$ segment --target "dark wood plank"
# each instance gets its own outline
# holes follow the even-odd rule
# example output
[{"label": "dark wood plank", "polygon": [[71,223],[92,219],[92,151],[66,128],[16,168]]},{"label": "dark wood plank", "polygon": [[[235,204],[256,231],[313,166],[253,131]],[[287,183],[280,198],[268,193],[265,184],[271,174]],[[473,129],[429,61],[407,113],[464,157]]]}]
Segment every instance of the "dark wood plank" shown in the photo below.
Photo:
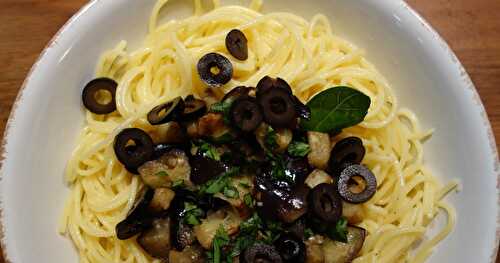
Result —
[{"label": "dark wood plank", "polygon": [[[496,137],[500,139],[500,44],[500,17],[498,11],[500,7],[500,0],[435,0],[431,1],[407,0],[407,2],[423,15],[439,32],[448,42],[472,77],[487,109]],[[57,31],[87,0],[1,0],[0,5],[0,59],[4,66],[0,72],[0,133],[3,133],[9,113],[19,88],[30,68],[46,44]]]}]

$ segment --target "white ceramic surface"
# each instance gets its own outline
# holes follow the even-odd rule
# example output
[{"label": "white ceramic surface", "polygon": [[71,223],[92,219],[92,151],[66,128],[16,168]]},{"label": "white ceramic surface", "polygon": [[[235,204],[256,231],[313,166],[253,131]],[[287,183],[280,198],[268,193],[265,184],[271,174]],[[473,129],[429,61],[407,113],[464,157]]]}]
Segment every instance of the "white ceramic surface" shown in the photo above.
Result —
[{"label": "white ceramic surface", "polygon": [[[433,171],[444,180],[459,178],[463,184],[463,191],[449,198],[458,211],[457,228],[436,250],[429,262],[493,262],[496,254],[497,242],[498,191],[497,184],[499,165],[495,142],[482,104],[468,76],[446,44],[433,29],[403,2],[398,0],[312,0],[308,1],[266,0],[264,11],[289,11],[308,17],[321,11],[331,18],[335,32],[367,50],[367,55],[392,84],[403,106],[414,109],[425,127],[435,127],[436,134],[426,145],[425,159]],[[80,98],[82,86],[92,78],[96,62],[101,52],[112,47],[120,40],[124,39],[130,42],[132,48],[140,42],[146,31],[147,19],[155,0],[125,0],[97,1],[91,2],[69,21],[49,45],[31,71],[15,104],[5,137],[0,186],[4,248],[8,261],[29,263],[77,262],[76,254],[69,240],[57,234],[56,229],[67,191],[63,181],[63,170],[84,119]],[[190,15],[192,1],[173,0],[164,11],[168,18]],[[245,5],[249,1],[238,0]]]}]

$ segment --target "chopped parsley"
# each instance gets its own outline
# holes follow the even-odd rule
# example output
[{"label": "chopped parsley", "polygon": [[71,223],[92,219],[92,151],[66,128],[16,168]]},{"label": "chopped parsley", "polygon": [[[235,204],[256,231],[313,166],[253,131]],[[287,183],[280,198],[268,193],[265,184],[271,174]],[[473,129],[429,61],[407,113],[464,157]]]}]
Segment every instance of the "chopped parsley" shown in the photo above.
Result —
[{"label": "chopped parsley", "polygon": [[288,146],[288,153],[293,156],[298,157],[303,157],[307,155],[311,150],[309,144],[303,142],[295,141]]},{"label": "chopped parsley", "polygon": [[328,227],[326,234],[328,237],[334,240],[342,242],[347,243],[347,232],[348,234],[347,225],[348,221],[344,218],[340,218],[334,226]]},{"label": "chopped parsley", "polygon": [[160,171],[155,174],[156,176],[163,177],[168,176],[168,173],[165,171]]},{"label": "chopped parsley", "polygon": [[252,187],[246,182],[240,182],[239,185],[240,186],[247,189],[249,189]]},{"label": "chopped parsley", "polygon": [[252,208],[254,207],[254,201],[251,195],[252,194],[247,193],[244,197],[243,199],[244,203],[247,207]]},{"label": "chopped parsley", "polygon": [[185,201],[184,206],[184,215],[183,219],[185,223],[193,226],[201,224],[199,218],[204,215],[203,214],[203,210],[199,208],[194,204]]},{"label": "chopped parsley", "polygon": [[216,147],[206,142],[203,142],[199,148],[199,151],[205,155],[205,156],[214,160],[219,161],[221,160],[221,157]]},{"label": "chopped parsley", "polygon": [[218,102],[211,105],[210,110],[211,112],[222,113],[224,118],[224,122],[227,124],[228,123],[230,123],[229,114],[230,116],[230,111],[232,104],[233,101],[231,100],[226,100],[224,101]]},{"label": "chopped parsley", "polygon": [[240,170],[239,167],[234,167],[230,169],[230,170],[218,177],[209,181],[202,186],[200,191],[201,193],[212,194],[212,195],[221,192],[227,187],[231,186],[231,182],[230,177],[231,177],[239,173]]},{"label": "chopped parsley", "polygon": [[307,239],[313,236],[314,234],[313,230],[310,228],[305,228],[304,233],[304,237]]},{"label": "chopped parsley", "polygon": [[233,186],[226,186],[223,190],[224,197],[225,196],[229,198],[233,198],[234,199],[239,197],[239,193],[237,189]]},{"label": "chopped parsley", "polygon": [[264,141],[265,147],[271,150],[276,150],[274,149],[278,148],[277,138],[277,134],[275,130],[270,126],[269,125]]},{"label": "chopped parsley", "polygon": [[217,263],[221,263],[225,261],[223,261],[224,253],[223,248],[229,244],[230,240],[229,236],[224,228],[222,224],[221,224],[217,230],[216,234],[213,240],[212,247],[212,251],[208,252],[208,262]]},{"label": "chopped parsley", "polygon": [[172,184],[172,187],[175,188],[179,188],[184,186],[184,180],[180,179],[177,179],[179,180],[175,180]]}]

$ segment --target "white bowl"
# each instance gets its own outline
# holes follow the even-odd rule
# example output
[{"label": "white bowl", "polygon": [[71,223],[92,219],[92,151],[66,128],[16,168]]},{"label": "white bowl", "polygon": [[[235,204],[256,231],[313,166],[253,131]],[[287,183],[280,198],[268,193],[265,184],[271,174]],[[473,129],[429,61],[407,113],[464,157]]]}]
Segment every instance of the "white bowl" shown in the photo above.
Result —
[{"label": "white bowl", "polygon": [[[449,47],[431,27],[401,0],[322,0],[308,1],[266,0],[264,11],[274,10],[289,11],[308,17],[318,12],[324,13],[332,19],[335,32],[367,50],[367,55],[394,87],[402,105],[413,109],[426,127],[435,127],[436,133],[426,145],[426,161],[433,171],[444,180],[459,178],[463,185],[463,191],[448,198],[457,209],[458,220],[455,230],[438,247],[428,262],[494,262],[498,245],[498,200],[499,164],[495,141],[482,104],[469,77]],[[30,72],[20,92],[10,117],[3,147],[3,164],[1,170],[1,203],[4,252],[7,260],[13,262],[77,262],[77,255],[69,240],[57,234],[56,228],[68,189],[63,182],[63,170],[84,120],[80,99],[82,87],[93,75],[97,60],[102,51],[112,48],[120,39],[128,40],[134,48],[146,33],[147,20],[155,0],[128,0],[94,1],[88,4],[69,21],[50,43]],[[166,11],[167,17],[180,17],[191,13],[190,1],[178,0],[170,3]],[[238,1],[245,4],[250,1]]]}]

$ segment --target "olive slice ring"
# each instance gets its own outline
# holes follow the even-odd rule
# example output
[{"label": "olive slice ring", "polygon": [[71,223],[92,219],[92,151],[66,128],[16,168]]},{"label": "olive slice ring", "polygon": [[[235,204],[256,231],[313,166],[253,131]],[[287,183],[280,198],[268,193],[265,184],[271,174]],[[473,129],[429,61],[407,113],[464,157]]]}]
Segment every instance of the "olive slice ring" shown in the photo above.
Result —
[{"label": "olive slice ring", "polygon": [[[153,155],[154,148],[154,144],[151,138],[147,133],[140,129],[136,128],[129,128],[123,130],[116,136],[114,144],[114,150],[117,158],[121,163],[127,167],[129,171],[133,171],[140,166],[146,162],[150,160]],[[133,142],[133,145],[129,144]]]},{"label": "olive slice ring", "polygon": [[315,187],[312,191],[310,197],[310,204],[312,207],[312,212],[320,219],[326,222],[331,223],[335,223],[342,215],[342,202],[336,191],[337,190],[333,184],[328,184],[324,183]]},{"label": "olive slice ring", "polygon": [[225,42],[226,43],[226,47],[230,54],[237,59],[243,61],[247,59],[248,57],[248,48],[247,43],[248,41],[246,37],[243,32],[237,29],[233,29],[227,34]]},{"label": "olive slice ring", "polygon": [[[355,164],[344,169],[341,173],[338,183],[338,191],[341,197],[347,202],[357,204],[365,202],[372,198],[375,193],[377,189],[377,183],[376,178],[372,172],[363,165]],[[351,183],[354,177],[360,177],[364,182],[364,189],[357,193],[351,190]]]},{"label": "olive slice ring", "polygon": [[212,87],[218,87],[223,85],[229,82],[233,75],[233,67],[230,61],[225,57],[219,54],[215,53],[209,53],[201,58],[198,63],[197,67],[198,73],[202,81],[208,85]]},{"label": "olive slice ring", "polygon": [[[82,93],[82,101],[84,105],[87,109],[93,113],[98,114],[108,114],[114,112],[116,109],[116,91],[118,84],[114,80],[107,78],[98,78],[89,82],[85,87]],[[110,93],[111,97],[107,102],[101,103],[98,98],[98,92],[106,92]]]},{"label": "olive slice ring", "polygon": [[147,118],[150,124],[155,125],[160,125],[172,121],[179,119],[184,112],[185,103],[181,97],[176,98],[163,104],[159,105],[155,107],[148,113]]}]

